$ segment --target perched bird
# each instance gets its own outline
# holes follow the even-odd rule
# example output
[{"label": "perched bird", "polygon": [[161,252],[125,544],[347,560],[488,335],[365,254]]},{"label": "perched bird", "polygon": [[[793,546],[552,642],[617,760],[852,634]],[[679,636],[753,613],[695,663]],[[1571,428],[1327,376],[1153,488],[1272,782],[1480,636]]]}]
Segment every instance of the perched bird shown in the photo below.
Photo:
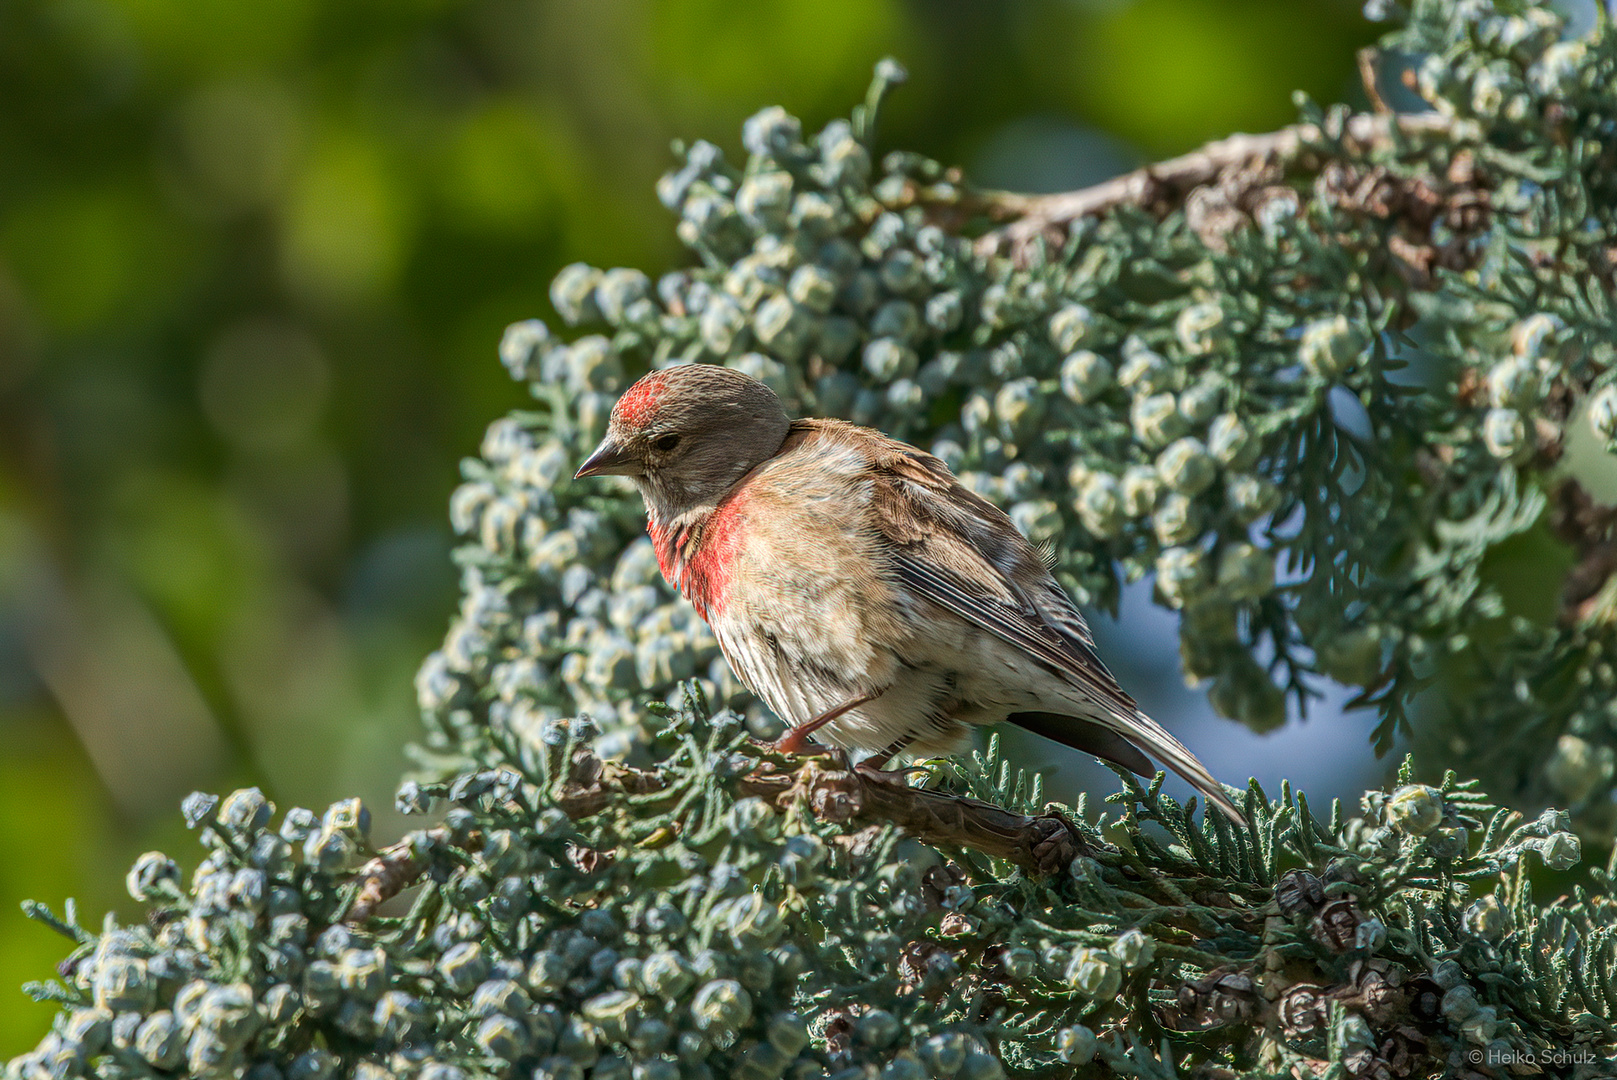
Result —
[{"label": "perched bird", "polygon": [[1218,783],[1187,748],[1137,707],[1098,658],[1087,624],[1037,552],[1002,511],[962,485],[939,458],[877,432],[837,420],[790,419],[774,391],[755,379],[719,365],[685,365],[652,372],[634,383],[615,404],[605,438],[576,474],[630,476],[645,498],[650,533],[663,574],[709,623],[733,671],[791,728],[777,746],[801,751],[811,737],[871,755],[866,761],[879,769],[896,755],[939,756],[962,750],[972,725],[1009,722],[1148,776],[1154,773],[1144,751],[1163,761],[1236,822],[1243,818]]}]

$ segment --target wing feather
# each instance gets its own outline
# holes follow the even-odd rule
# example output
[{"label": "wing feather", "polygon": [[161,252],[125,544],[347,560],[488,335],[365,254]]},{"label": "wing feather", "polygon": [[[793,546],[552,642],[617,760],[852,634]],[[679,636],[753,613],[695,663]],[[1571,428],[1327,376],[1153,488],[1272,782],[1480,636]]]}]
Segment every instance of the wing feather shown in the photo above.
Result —
[{"label": "wing feather", "polygon": [[941,460],[884,436],[876,446],[875,518],[895,549],[894,571],[915,592],[1031,653],[1090,693],[1100,706],[1132,718],[1137,704],[1120,688],[1095,651],[1088,627],[1068,596],[1051,577],[1044,556],[1018,531],[1005,512],[959,483]]},{"label": "wing feather", "polygon": [[1131,718],[1138,709],[1134,701],[1119,687],[1087,642],[1061,633],[1033,612],[970,588],[955,576],[936,570],[928,561],[906,553],[898,556],[896,569],[899,579],[916,594],[993,633],[1045,663],[1084,690],[1100,706],[1122,718]]},{"label": "wing feather", "polygon": [[[842,438],[865,438],[875,474],[873,514],[893,553],[891,572],[908,590],[1013,645],[1048,666],[1093,703],[1096,715],[1061,724],[1053,713],[1026,714],[1036,720],[1026,726],[1139,771],[1143,760],[1136,747],[1149,751],[1192,784],[1233,821],[1245,820],[1203,764],[1177,739],[1147,716],[1118,684],[1095,652],[1093,639],[1080,613],[1053,578],[1042,556],[1000,509],[960,484],[941,460],[897,441],[845,425],[829,425],[823,430]],[[1117,739],[1107,737],[1087,719],[1116,732]]]}]

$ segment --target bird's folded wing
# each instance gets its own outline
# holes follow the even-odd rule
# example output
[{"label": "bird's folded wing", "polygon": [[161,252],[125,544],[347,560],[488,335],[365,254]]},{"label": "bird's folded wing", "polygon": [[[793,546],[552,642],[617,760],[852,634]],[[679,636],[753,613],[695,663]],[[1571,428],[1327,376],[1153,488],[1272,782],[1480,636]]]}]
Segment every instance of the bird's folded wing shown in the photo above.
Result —
[{"label": "bird's folded wing", "polygon": [[1026,651],[1080,688],[1101,707],[1128,721],[1137,713],[1136,703],[1119,687],[1094,650],[1091,636],[1070,600],[1049,575],[1037,551],[998,508],[961,486],[936,459],[889,441],[878,461],[874,506],[879,526],[894,543],[893,572],[909,590]]},{"label": "bird's folded wing", "polygon": [[1129,720],[1137,713],[1137,704],[1121,689],[1087,644],[1058,633],[1038,615],[981,592],[947,572],[938,572],[925,561],[904,553],[895,561],[898,578],[913,592],[1013,644],[1083,689],[1098,707],[1114,712],[1120,719]]},{"label": "bird's folded wing", "polygon": [[[1244,817],[1213,777],[1186,747],[1138,708],[1101,663],[1080,614],[1049,573],[1036,552],[1003,512],[961,486],[938,459],[879,436],[870,452],[875,480],[873,509],[876,525],[892,544],[891,571],[911,592],[1006,640],[1050,667],[1094,704],[1093,720],[1162,760],[1187,780],[1233,821],[1244,824]],[[1142,772],[1147,764],[1136,754],[1114,754],[1115,746],[1102,732],[1066,725],[1041,724],[1046,713],[1025,714],[1034,729]]]}]

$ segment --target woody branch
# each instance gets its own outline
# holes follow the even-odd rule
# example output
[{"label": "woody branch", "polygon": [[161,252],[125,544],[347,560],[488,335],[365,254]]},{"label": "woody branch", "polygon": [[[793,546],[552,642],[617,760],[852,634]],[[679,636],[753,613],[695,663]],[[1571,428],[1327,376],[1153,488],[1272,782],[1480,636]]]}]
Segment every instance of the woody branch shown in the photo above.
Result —
[{"label": "woody branch", "polygon": [[979,238],[976,247],[978,254],[1020,257],[1039,237],[1059,241],[1073,222],[1127,205],[1163,212],[1183,204],[1193,190],[1244,175],[1267,180],[1318,165],[1317,147],[1335,143],[1355,152],[1403,141],[1455,135],[1459,125],[1451,118],[1434,112],[1414,115],[1358,114],[1320,124],[1301,123],[1263,134],[1238,134],[1210,143],[1190,153],[1129,172],[1096,185],[1063,193],[1028,195],[995,192],[983,196],[991,215],[1012,220]]},{"label": "woody branch", "polygon": [[[896,824],[921,841],[938,847],[971,849],[1011,863],[1030,873],[1048,874],[1064,869],[1081,850],[1081,840],[1070,824],[1058,814],[1022,815],[979,800],[907,786],[901,774],[858,768],[829,767],[810,757],[785,770],[766,760],[739,781],[740,793],[782,805],[801,799],[820,819],[854,826]],[[380,906],[417,883],[430,867],[433,850],[449,841],[449,832],[442,826],[413,833],[380,852],[357,870],[351,883],[357,888],[342,921],[355,924],[369,918]],[[574,757],[571,774],[559,793],[558,807],[576,820],[602,812],[617,796],[653,791],[662,783],[658,774],[604,762],[584,750]]]}]

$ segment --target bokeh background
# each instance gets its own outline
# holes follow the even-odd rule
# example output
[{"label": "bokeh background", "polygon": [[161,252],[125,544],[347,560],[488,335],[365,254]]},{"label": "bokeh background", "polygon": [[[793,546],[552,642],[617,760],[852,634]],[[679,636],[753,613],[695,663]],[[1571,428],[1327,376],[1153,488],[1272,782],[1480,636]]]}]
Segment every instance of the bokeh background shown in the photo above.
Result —
[{"label": "bokeh background", "polygon": [[[653,188],[675,137],[712,139],[736,153],[740,121],[763,104],[784,104],[813,130],[860,99],[877,58],[895,55],[912,73],[884,116],[882,141],[963,165],[978,183],[1032,191],[1074,188],[1236,130],[1264,130],[1292,120],[1294,88],[1326,101],[1359,101],[1353,53],[1375,35],[1353,3],[1322,0],[392,0],[0,0],[0,1060],[33,1043],[50,1015],[14,988],[48,975],[64,944],[17,912],[20,899],[77,897],[85,920],[120,908],[124,867],[154,846],[187,855],[176,803],[188,791],[260,784],[280,803],[321,805],[352,793],[386,809],[416,724],[412,672],[443,631],[455,595],[445,503],[486,422],[524,401],[494,355],[505,323],[550,313],[545,287],[557,268],[575,259],[661,271],[683,259]],[[1290,776],[1318,795],[1356,791],[1383,768],[1365,747],[1370,717],[1324,707],[1266,738],[1215,719],[1178,677],[1173,619],[1137,587],[1097,630],[1118,674],[1225,778]]]}]

